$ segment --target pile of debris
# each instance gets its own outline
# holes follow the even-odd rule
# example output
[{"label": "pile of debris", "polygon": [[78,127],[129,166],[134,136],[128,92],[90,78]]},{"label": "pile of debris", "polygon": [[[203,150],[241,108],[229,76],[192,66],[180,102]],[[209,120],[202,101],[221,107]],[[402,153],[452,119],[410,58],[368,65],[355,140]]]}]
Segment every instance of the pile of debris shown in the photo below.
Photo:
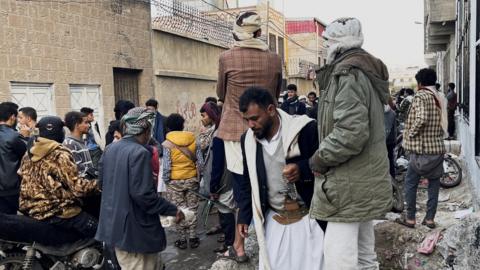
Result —
[{"label": "pile of debris", "polygon": [[[460,269],[464,270],[479,269],[480,261],[480,212],[473,212],[470,183],[468,177],[464,177],[462,183],[457,187],[449,189],[441,189],[437,213],[435,220],[438,226],[433,230],[421,225],[419,221],[423,220],[426,209],[427,189],[419,189],[417,196],[417,224],[414,230],[393,222],[400,215],[388,213],[385,220],[376,221],[375,231],[376,239],[376,250],[380,264],[380,269],[436,270],[445,269]],[[250,257],[250,262],[246,264],[239,264],[230,260],[219,259],[212,265],[211,270],[251,270],[258,269],[258,248],[252,226],[246,244],[247,253]],[[438,231],[442,234],[430,256],[422,254],[417,251],[425,238]]]}]

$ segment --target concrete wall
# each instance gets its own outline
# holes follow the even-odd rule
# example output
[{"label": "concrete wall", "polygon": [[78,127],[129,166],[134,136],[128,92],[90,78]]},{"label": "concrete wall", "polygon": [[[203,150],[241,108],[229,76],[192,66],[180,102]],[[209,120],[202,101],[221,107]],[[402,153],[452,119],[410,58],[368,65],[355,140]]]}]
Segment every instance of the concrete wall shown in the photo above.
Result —
[{"label": "concrete wall", "polygon": [[457,136],[461,143],[461,152],[462,150],[461,158],[464,166],[464,170],[463,175],[467,174],[470,180],[473,187],[472,194],[474,198],[475,202],[475,206],[477,210],[480,209],[480,160],[477,160],[475,156],[475,144],[474,140],[475,136],[475,132],[472,130],[470,125],[464,120],[462,116],[458,115],[457,118]]},{"label": "concrete wall", "polygon": [[180,36],[162,31],[158,30],[154,30],[153,35],[153,63],[155,78],[154,82],[155,88],[155,96],[159,102],[159,111],[163,114],[167,116],[172,113],[180,113],[186,120],[186,129],[192,131],[198,131],[200,127],[200,115],[199,111],[206,97],[211,96],[216,97],[216,84],[218,73],[218,57],[226,48],[202,41]]},{"label": "concrete wall", "polygon": [[308,95],[309,92],[313,91],[317,93],[317,97],[318,96],[318,92],[313,86],[313,80],[309,80],[301,78],[290,78],[287,80],[287,84],[293,84],[297,85],[298,93],[299,97],[301,95]]},{"label": "concrete wall", "polygon": [[327,58],[324,52],[324,39],[320,37],[315,33],[302,33],[298,34],[293,34],[289,36],[297,43],[311,50],[316,50],[321,52],[317,54],[313,52],[308,50],[308,51],[289,40],[288,41],[288,58],[296,58],[306,60],[311,62],[315,64],[319,64],[318,61],[318,57],[321,57],[323,66],[323,59]]},{"label": "concrete wall", "polygon": [[70,109],[69,84],[83,84],[100,85],[102,93],[105,122],[113,118],[114,95],[113,82],[113,67],[143,69],[139,79],[139,93],[141,102],[153,95],[150,26],[150,6],[141,2],[123,1],[94,1],[94,3],[83,3],[51,1],[28,1],[0,0],[0,100],[10,100],[10,81],[21,82],[51,83],[54,87],[54,100],[56,114],[61,116]]},{"label": "concrete wall", "polygon": [[427,4],[426,9],[428,12],[430,22],[439,22],[450,21],[455,20],[456,16],[455,12],[456,2],[455,0],[427,0],[426,3]]}]

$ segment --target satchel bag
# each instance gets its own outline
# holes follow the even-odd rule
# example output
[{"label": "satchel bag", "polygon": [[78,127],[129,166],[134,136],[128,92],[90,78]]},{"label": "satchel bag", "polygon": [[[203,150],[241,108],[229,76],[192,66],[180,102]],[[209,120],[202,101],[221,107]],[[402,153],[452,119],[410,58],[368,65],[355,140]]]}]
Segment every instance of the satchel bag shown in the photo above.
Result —
[{"label": "satchel bag", "polygon": [[165,140],[162,144],[162,146],[167,148],[170,149],[176,149],[178,150],[184,155],[192,161],[195,165],[197,172],[197,180],[200,181],[202,175],[199,167],[196,165],[197,159],[194,153],[190,151],[187,147],[183,147],[179,146],[172,142],[168,140]]}]

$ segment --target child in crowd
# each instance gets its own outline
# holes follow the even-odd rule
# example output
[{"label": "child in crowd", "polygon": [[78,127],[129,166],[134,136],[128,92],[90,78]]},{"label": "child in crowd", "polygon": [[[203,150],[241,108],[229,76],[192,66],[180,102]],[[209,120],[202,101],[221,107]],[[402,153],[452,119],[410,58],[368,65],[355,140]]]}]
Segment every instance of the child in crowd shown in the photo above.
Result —
[{"label": "child in crowd", "polygon": [[199,180],[202,176],[198,173],[203,168],[203,157],[201,149],[199,145],[197,145],[195,135],[191,132],[183,131],[185,119],[180,114],[171,114],[166,121],[167,133],[165,142],[161,143],[164,148],[162,163],[162,180],[167,184],[167,198],[179,208],[186,208],[194,212],[192,220],[185,220],[177,224],[176,228],[179,239],[175,242],[175,246],[181,249],[187,249],[187,237],[189,237],[190,248],[196,248],[201,244],[196,232],[197,226],[197,215],[199,203],[198,197],[189,190],[198,191],[199,187]]}]

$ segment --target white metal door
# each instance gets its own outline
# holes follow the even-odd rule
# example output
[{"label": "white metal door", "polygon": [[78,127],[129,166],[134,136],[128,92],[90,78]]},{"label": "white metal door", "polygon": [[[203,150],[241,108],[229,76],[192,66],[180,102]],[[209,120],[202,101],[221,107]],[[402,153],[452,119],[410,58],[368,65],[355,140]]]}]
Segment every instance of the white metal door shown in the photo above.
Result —
[{"label": "white metal door", "polygon": [[81,107],[88,107],[94,110],[94,115],[95,119],[98,123],[101,131],[103,131],[103,110],[101,92],[99,85],[70,85],[71,106],[72,110],[80,111]]},{"label": "white metal door", "polygon": [[55,115],[55,109],[53,99],[53,93],[52,84],[23,83],[11,83],[11,90],[12,102],[18,104],[20,108],[23,107],[31,107],[35,109],[37,113],[39,119],[44,116],[51,115]]}]

